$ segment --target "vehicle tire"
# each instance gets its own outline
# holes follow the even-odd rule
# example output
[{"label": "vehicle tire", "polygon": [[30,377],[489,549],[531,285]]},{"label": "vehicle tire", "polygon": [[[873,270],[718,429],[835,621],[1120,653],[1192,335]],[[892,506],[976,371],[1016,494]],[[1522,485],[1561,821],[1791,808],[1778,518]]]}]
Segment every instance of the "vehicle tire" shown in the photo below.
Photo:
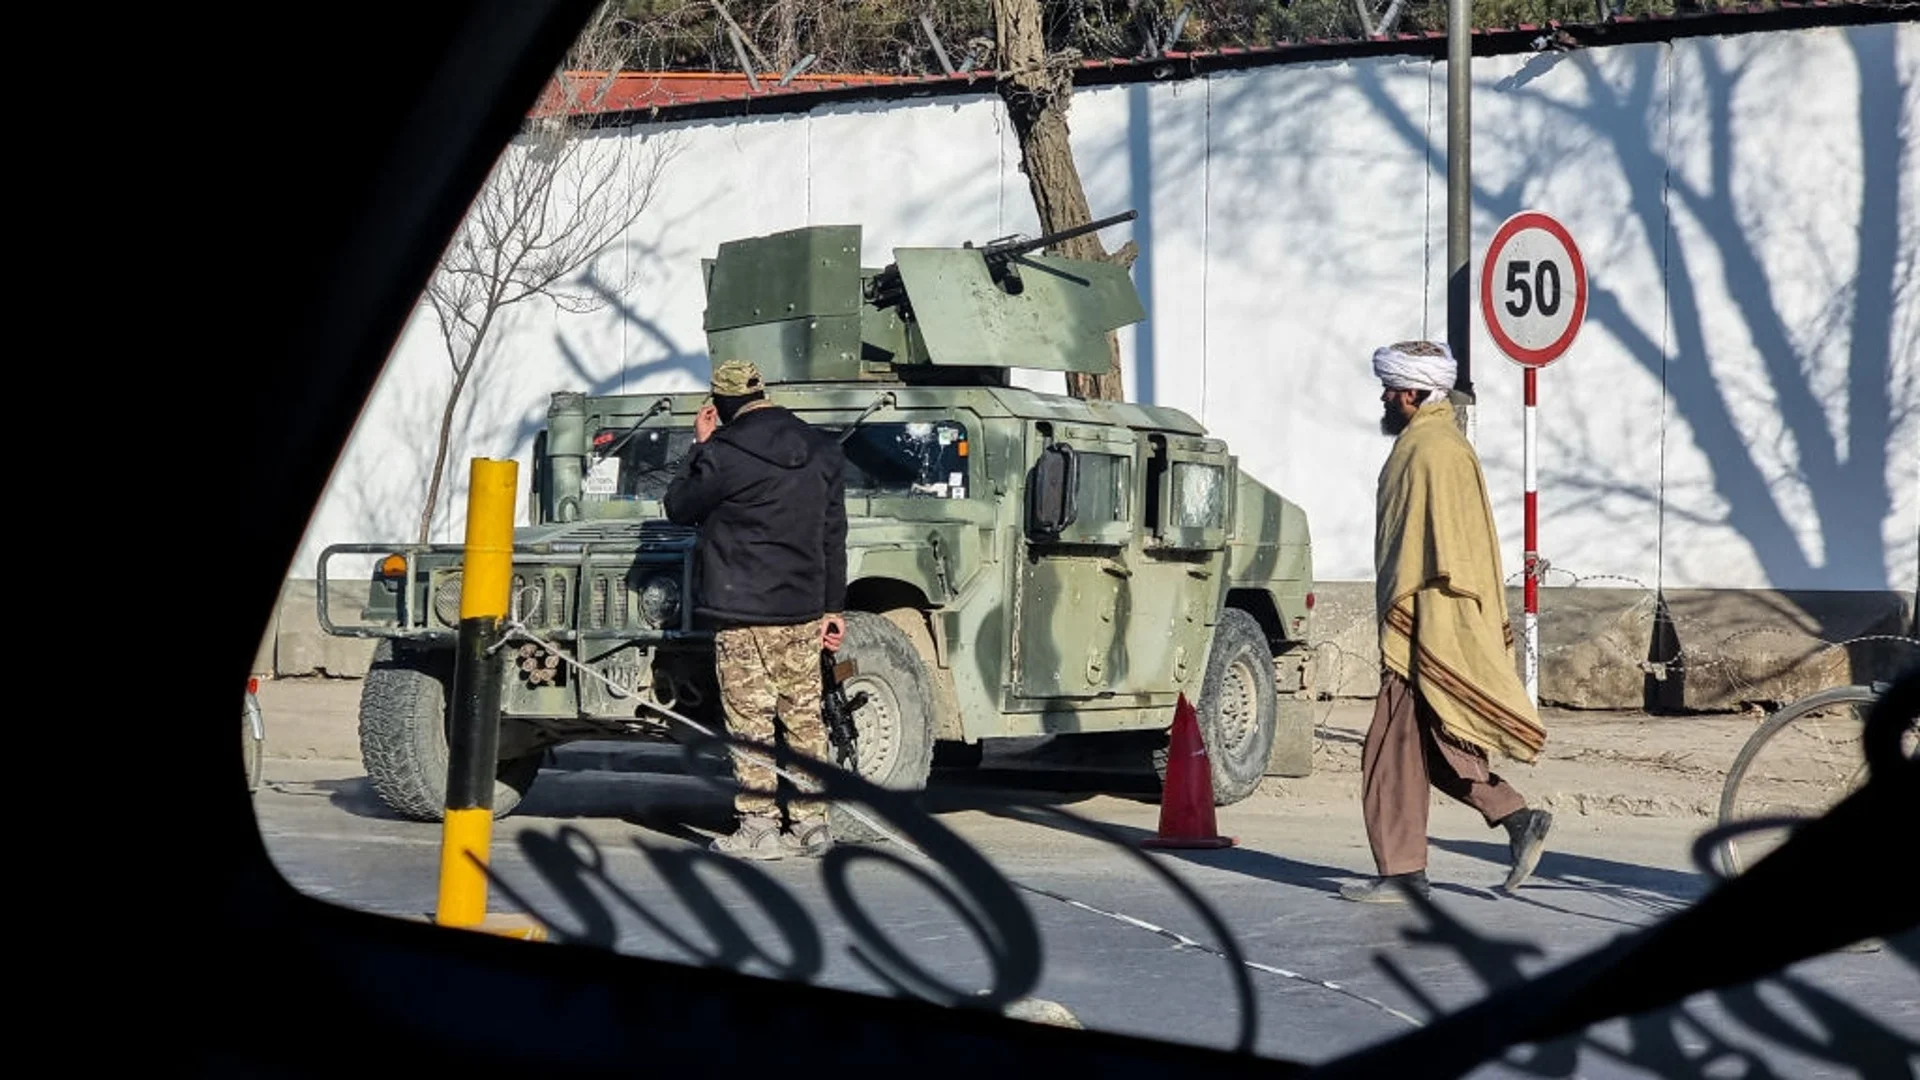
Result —
[{"label": "vehicle tire", "polygon": [[[1763,817],[1816,818],[1859,788],[1865,782],[1867,766],[1861,735],[1877,697],[1871,686],[1853,685],[1832,688],[1793,701],[1773,713],[1747,740],[1728,769],[1719,806],[1719,825]],[[1722,842],[1716,850],[1722,873],[1735,877],[1785,840],[1785,829],[1754,831]],[[1915,732],[1911,722],[1902,747],[1911,756]]]},{"label": "vehicle tire", "polygon": [[[1230,608],[1223,611],[1210,649],[1199,701],[1194,703],[1203,743],[1207,749],[1215,806],[1226,806],[1243,800],[1257,789],[1265,773],[1276,731],[1277,694],[1272,655],[1259,623],[1245,611]],[[1170,729],[1153,752],[1154,771],[1165,784]]]},{"label": "vehicle tire", "polygon": [[[443,820],[448,763],[447,700],[452,673],[452,656],[396,647],[392,641],[382,641],[377,647],[362,688],[359,735],[363,763],[372,786],[384,804],[403,817],[420,821]],[[545,754],[537,752],[499,763],[493,795],[493,817],[500,818],[512,813],[536,777]]]},{"label": "vehicle tire", "polygon": [[250,691],[245,697],[243,708],[243,759],[247,789],[250,794],[257,792],[262,782],[264,747],[264,727],[257,698]]},{"label": "vehicle tire", "polygon": [[[849,700],[864,691],[869,700],[853,714],[857,733],[858,773],[865,779],[887,789],[910,791],[923,790],[930,775],[934,743],[932,729],[932,686],[919,655],[904,632],[883,615],[849,611],[842,645],[835,655],[835,663],[853,660],[859,670],[842,685]],[[831,808],[832,829],[837,839],[862,841],[881,839],[871,828],[846,813],[844,806]],[[864,807],[861,812],[877,817]]]}]

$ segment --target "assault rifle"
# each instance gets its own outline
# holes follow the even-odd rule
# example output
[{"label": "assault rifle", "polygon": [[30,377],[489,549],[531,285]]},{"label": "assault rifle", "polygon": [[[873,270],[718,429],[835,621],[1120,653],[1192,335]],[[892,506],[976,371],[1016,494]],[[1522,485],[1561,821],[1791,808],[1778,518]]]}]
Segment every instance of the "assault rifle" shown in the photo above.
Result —
[{"label": "assault rifle", "polygon": [[857,673],[857,663],[851,660],[835,665],[831,651],[823,647],[820,652],[820,663],[823,682],[822,709],[826,731],[837,761],[844,768],[857,773],[857,733],[852,714],[868,702],[866,691],[859,691],[850,700],[845,693],[842,681]]}]

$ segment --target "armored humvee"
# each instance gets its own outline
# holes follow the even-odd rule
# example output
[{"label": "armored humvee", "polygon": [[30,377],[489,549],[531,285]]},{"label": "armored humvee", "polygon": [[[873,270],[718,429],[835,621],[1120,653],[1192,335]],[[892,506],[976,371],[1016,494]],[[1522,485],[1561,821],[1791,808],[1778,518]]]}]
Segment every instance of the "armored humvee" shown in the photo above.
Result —
[{"label": "armored humvee", "polygon": [[[1231,450],[1181,411],[1149,405],[1075,399],[1014,386],[1009,369],[1104,373],[1108,332],[1143,319],[1144,311],[1125,267],[1037,254],[1057,239],[898,250],[885,268],[862,268],[859,226],[815,226],[724,243],[704,264],[708,353],[757,363],[773,401],[839,438],[847,459],[848,630],[836,660],[852,661],[858,771],[883,786],[912,790],[926,783],[937,752],[963,766],[987,739],[1054,735],[1128,737],[1164,775],[1164,746],[1179,697],[1196,705],[1218,804],[1245,799],[1266,774],[1305,775],[1312,755],[1304,710],[1279,707],[1303,691],[1312,583],[1308,522],[1300,508],[1240,471]],[[691,441],[704,392],[591,396],[554,392],[528,477],[531,524],[516,531],[513,618],[606,680],[586,677],[532,641],[506,646],[495,814],[510,813],[534,779],[549,747],[572,740],[673,738],[654,705],[721,727],[709,636],[692,617],[694,532],[667,523],[659,503]],[[446,754],[444,727],[459,611],[460,547],[345,544],[320,555],[321,620],[329,632],[380,639],[360,704],[362,756],[374,788],[394,811],[425,820],[442,815]],[[337,624],[324,607],[328,561],[343,554],[380,555],[360,624]]]}]

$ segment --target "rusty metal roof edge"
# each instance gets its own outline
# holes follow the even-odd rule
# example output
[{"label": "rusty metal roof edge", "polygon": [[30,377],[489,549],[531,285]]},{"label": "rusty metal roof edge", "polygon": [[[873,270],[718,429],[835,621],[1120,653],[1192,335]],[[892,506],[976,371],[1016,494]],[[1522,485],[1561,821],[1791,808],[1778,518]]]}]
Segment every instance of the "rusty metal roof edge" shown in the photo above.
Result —
[{"label": "rusty metal roof edge", "polygon": [[[1699,37],[1906,21],[1906,4],[1812,0],[1773,8],[1756,5],[1710,13],[1621,17],[1601,23],[1547,23],[1476,29],[1472,36],[1472,52],[1476,57],[1642,43]],[[1366,38],[1316,39],[1265,47],[1165,53],[1155,57],[1083,60],[1073,80],[1076,86],[1178,81],[1215,73],[1320,61],[1395,56],[1445,58],[1447,37],[1440,31]],[[783,115],[833,104],[967,95],[991,89],[999,77],[993,70],[910,76],[833,88],[764,86],[760,91],[577,116],[575,121],[596,128],[707,119]]]}]

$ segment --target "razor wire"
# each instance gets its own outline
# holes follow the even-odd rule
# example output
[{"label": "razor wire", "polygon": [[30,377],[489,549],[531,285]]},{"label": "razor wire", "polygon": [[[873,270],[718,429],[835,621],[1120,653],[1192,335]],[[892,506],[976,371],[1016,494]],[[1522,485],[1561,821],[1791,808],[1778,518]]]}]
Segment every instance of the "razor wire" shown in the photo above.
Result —
[{"label": "razor wire", "polygon": [[[1663,615],[1658,589],[1628,574],[1581,574],[1541,559],[1535,576],[1544,585],[1551,585],[1551,575],[1563,575],[1567,584],[1557,587],[1580,588],[1595,582],[1616,582],[1645,594],[1615,617],[1622,620],[1646,614],[1669,627],[1677,643],[1673,658],[1665,661],[1636,660],[1635,667],[1659,681],[1692,673],[1722,680],[1733,696],[1743,701],[1770,700],[1742,662],[1726,654],[1729,647],[1743,640],[1771,636],[1789,639],[1806,647],[1799,655],[1784,660],[1774,677],[1813,663],[1824,654],[1858,645],[1889,643],[1920,650],[1920,637],[1894,633],[1861,634],[1834,640],[1802,628],[1769,624],[1744,627],[1704,645],[1686,643],[1692,629],[1705,627],[1704,621],[1675,618],[1669,610]],[[1377,665],[1375,654],[1356,652],[1328,639],[1308,645],[1316,677],[1324,670],[1319,657],[1332,653],[1336,680],[1331,687],[1313,687],[1314,692],[1335,699],[1358,675],[1355,670]],[[1516,588],[1525,579],[1525,570],[1508,575],[1505,585]],[[1315,731],[1322,731],[1333,710],[1322,710]]]}]

